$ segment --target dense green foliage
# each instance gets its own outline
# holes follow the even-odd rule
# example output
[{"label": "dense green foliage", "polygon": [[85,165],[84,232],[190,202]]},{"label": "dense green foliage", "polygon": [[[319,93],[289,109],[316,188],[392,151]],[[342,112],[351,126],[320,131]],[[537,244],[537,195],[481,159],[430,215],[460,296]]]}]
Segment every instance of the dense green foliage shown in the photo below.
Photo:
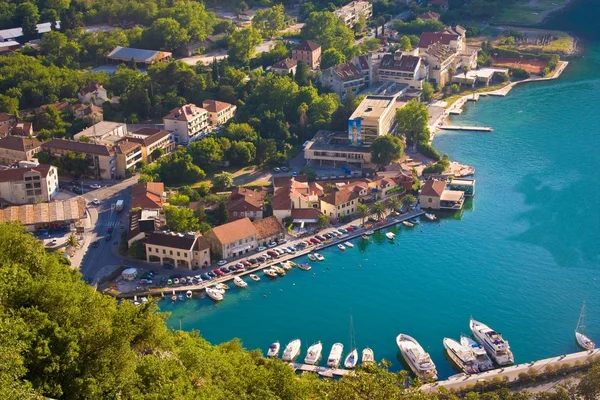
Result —
[{"label": "dense green foliage", "polygon": [[333,13],[325,11],[323,12],[314,12],[309,15],[302,30],[303,37],[314,41],[318,43],[322,46],[323,51],[334,48],[343,53],[348,57],[353,57],[354,34],[339,18],[335,17]]},{"label": "dense green foliage", "polygon": [[427,157],[431,158],[436,161],[440,160],[440,155],[438,151],[430,145],[428,141],[421,141],[417,142],[416,147],[417,151],[423,155]]},{"label": "dense green foliage", "polygon": [[372,142],[370,150],[372,162],[380,167],[385,166],[398,159],[404,154],[404,144],[398,137],[388,134],[379,137]]},{"label": "dense green foliage", "polygon": [[438,174],[442,173],[448,169],[450,165],[447,154],[444,154],[438,161],[425,167],[423,171],[424,174],[428,173],[433,174]]},{"label": "dense green foliage", "polygon": [[429,113],[425,103],[420,103],[415,100],[411,100],[403,107],[397,110],[396,114],[397,126],[397,131],[406,138],[407,142],[411,144],[430,139],[428,125]]}]

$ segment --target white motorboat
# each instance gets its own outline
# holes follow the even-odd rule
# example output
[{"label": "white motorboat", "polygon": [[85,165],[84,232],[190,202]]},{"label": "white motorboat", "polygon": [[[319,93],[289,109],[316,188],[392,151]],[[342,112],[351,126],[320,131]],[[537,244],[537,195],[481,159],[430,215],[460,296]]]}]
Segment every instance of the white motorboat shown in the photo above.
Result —
[{"label": "white motorboat", "polygon": [[219,283],[215,285],[217,286],[224,290],[229,290],[230,288],[227,284],[223,283]]},{"label": "white motorboat", "polygon": [[292,266],[288,263],[290,262],[283,262],[282,264],[281,262],[281,266],[284,270],[288,271],[292,269]]},{"label": "white motorboat", "polygon": [[308,254],[308,256],[306,256],[310,259],[309,260],[314,262],[315,260],[316,262],[316,258],[314,254]]},{"label": "white motorboat", "polygon": [[314,256],[317,261],[323,261],[326,259],[319,253],[315,253]]},{"label": "white motorboat", "polygon": [[475,338],[485,349],[493,360],[498,364],[502,366],[509,365],[514,362],[514,358],[508,342],[504,340],[500,333],[498,333],[486,325],[471,318],[470,323],[470,328]]},{"label": "white motorboat", "polygon": [[191,299],[193,295],[192,291],[190,290],[189,289],[186,293],[186,295],[187,299]]},{"label": "white motorboat", "polygon": [[365,364],[374,363],[374,354],[373,350],[367,347],[362,352],[362,362],[363,366]]},{"label": "white motorboat", "polygon": [[285,270],[282,268],[278,266],[272,266],[271,269],[275,271],[277,274],[281,275],[285,275]]},{"label": "white motorboat", "polygon": [[364,233],[367,235],[372,235],[374,234],[374,230],[369,230]]},{"label": "white motorboat", "polygon": [[307,354],[304,360],[305,364],[312,365],[317,364],[319,360],[320,362],[322,350],[322,345],[320,341],[316,343],[309,347]]},{"label": "white motorboat", "polygon": [[408,221],[403,221],[402,224],[408,227],[413,227],[414,225],[414,224]]},{"label": "white motorboat", "polygon": [[301,343],[300,339],[296,339],[288,343],[288,344],[284,350],[282,358],[283,361],[290,362],[294,360],[299,354],[300,353]]},{"label": "white motorboat", "polygon": [[437,219],[435,215],[430,213],[425,213],[424,215],[428,220],[433,221]]},{"label": "white motorboat", "polygon": [[174,278],[173,280],[173,284],[178,284],[180,283],[179,278]]},{"label": "white motorboat", "polygon": [[309,264],[301,263],[303,264],[299,264],[298,267],[302,270],[307,271],[311,270],[311,266]]},{"label": "white motorboat", "polygon": [[337,368],[341,360],[343,352],[344,347],[342,343],[335,343],[332,347],[327,362],[327,366],[331,368]]},{"label": "white motorboat", "polygon": [[207,295],[213,300],[215,301],[219,301],[223,300],[224,297],[223,294],[217,291],[212,288],[207,287],[205,290]]},{"label": "white motorboat", "polygon": [[263,273],[269,277],[274,278],[278,277],[277,276],[277,273],[272,269],[266,269],[262,271],[264,272]]},{"label": "white motorboat", "polygon": [[277,342],[272,343],[269,347],[267,354],[267,357],[278,357],[278,356],[280,349],[280,344],[277,340]]},{"label": "white motorboat", "polygon": [[583,333],[585,328],[585,303],[584,301],[581,311],[580,315],[575,331],[576,341],[580,347],[586,350],[591,350],[595,348],[595,343],[590,339]]},{"label": "white motorboat", "polygon": [[225,289],[220,286],[220,284],[216,284],[210,288],[214,291],[219,293],[223,295],[225,294]]},{"label": "white motorboat", "polygon": [[344,363],[344,367],[347,369],[351,369],[355,368],[358,362],[358,354],[357,349],[353,349],[347,356],[345,359]]},{"label": "white motorboat", "polygon": [[477,342],[470,338],[466,336],[461,336],[460,343],[463,346],[470,347],[474,354],[476,359],[479,371],[482,372],[493,369],[494,367],[492,362],[484,348]]},{"label": "white motorboat", "polygon": [[349,248],[353,248],[355,246],[350,242],[344,242],[344,245]]},{"label": "white motorboat", "polygon": [[[149,301],[147,297],[142,297],[141,299],[141,303],[144,304],[144,303],[148,303],[148,301]],[[187,298],[191,298],[191,294],[190,296]]]},{"label": "white motorboat", "polygon": [[430,356],[415,339],[408,335],[404,334],[399,334],[396,339],[400,351],[404,359],[412,370],[418,377],[427,381],[433,381],[437,380],[437,372],[436,367]]},{"label": "white motorboat", "polygon": [[474,352],[470,346],[464,346],[460,343],[450,338],[444,338],[443,343],[448,355],[461,370],[468,374],[475,374],[479,373],[478,364]]},{"label": "white motorboat", "polygon": [[388,232],[385,234],[388,239],[390,240],[394,240],[395,238],[395,234],[391,232]]},{"label": "white motorboat", "polygon": [[341,243],[336,246],[341,250],[344,251],[346,250],[346,247],[342,244]]},{"label": "white motorboat", "polygon": [[240,288],[247,288],[248,284],[243,280],[239,277],[238,276],[234,277],[233,281],[235,285],[236,286]]},{"label": "white motorboat", "polygon": [[260,281],[260,277],[254,274],[250,274],[249,276],[252,280],[257,282]]}]

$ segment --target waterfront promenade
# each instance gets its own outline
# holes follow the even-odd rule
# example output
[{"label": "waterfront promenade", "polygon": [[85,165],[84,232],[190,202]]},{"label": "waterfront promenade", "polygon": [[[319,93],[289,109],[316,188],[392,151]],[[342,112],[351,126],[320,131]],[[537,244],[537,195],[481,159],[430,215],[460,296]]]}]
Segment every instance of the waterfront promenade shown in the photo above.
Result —
[{"label": "waterfront promenade", "polygon": [[596,349],[589,351],[584,351],[536,361],[488,371],[480,374],[470,375],[460,374],[443,381],[423,385],[420,389],[428,393],[438,391],[440,388],[458,390],[466,389],[469,386],[478,383],[490,382],[494,379],[499,378],[509,382],[515,382],[519,380],[521,374],[530,374],[530,375],[543,373],[547,367],[557,369],[561,367],[566,368],[600,359],[600,349]]},{"label": "waterfront promenade", "polygon": [[[287,254],[277,259],[266,262],[248,270],[245,270],[240,273],[227,274],[227,275],[197,284],[172,286],[153,288],[147,290],[128,293],[123,293],[116,297],[127,298],[131,298],[135,296],[144,296],[148,295],[157,296],[167,296],[174,292],[199,291],[218,283],[225,283],[237,276],[241,277],[250,274],[252,274],[277,264],[285,262],[331,246],[362,236],[369,229],[362,227],[349,233],[315,246],[309,247],[294,254]],[[385,219],[383,224],[374,224],[370,229],[375,231],[389,227],[410,219],[418,217],[426,213],[424,210],[418,209],[400,215],[395,217]],[[306,240],[305,238],[286,243],[283,247],[292,246],[296,243]],[[333,227],[319,232],[321,234],[337,229]],[[198,274],[206,271],[197,270],[199,271],[190,271],[190,274],[194,273]],[[340,227],[348,226],[360,221],[357,220]],[[231,266],[240,260],[229,262]],[[246,258],[251,258],[255,254],[250,255]]]}]

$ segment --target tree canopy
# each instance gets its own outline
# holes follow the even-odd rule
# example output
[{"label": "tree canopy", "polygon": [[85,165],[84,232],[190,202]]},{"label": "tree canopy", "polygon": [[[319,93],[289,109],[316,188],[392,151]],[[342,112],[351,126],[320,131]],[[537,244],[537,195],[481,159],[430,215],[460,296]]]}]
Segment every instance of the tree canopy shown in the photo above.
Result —
[{"label": "tree canopy", "polygon": [[284,8],[283,4],[277,4],[270,8],[257,10],[252,20],[252,24],[264,37],[273,38],[281,30],[285,28],[285,23]]},{"label": "tree canopy", "polygon": [[334,48],[348,56],[352,52],[352,48],[354,44],[354,33],[343,22],[332,13],[327,11],[321,12],[312,12],[306,20],[302,31],[303,37],[314,41],[322,46],[323,51]]},{"label": "tree canopy", "polygon": [[397,131],[406,138],[407,142],[411,144],[429,139],[429,131],[428,127],[429,113],[426,105],[415,100],[411,100],[403,107],[396,111]]},{"label": "tree canopy", "polygon": [[370,151],[371,151],[371,161],[380,167],[385,166],[401,157],[404,153],[404,145],[400,139],[390,134],[387,134],[379,137],[373,141]]}]

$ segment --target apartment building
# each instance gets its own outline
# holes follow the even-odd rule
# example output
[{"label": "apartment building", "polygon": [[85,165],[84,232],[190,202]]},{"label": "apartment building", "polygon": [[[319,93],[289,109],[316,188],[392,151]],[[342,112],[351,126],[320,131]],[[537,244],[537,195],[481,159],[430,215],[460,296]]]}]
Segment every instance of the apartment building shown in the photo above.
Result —
[{"label": "apartment building", "polygon": [[149,163],[155,160],[152,154],[155,150],[160,149],[166,154],[170,153],[174,150],[175,146],[173,135],[168,131],[164,129],[152,128],[141,128],[130,133],[125,139],[130,142],[138,143],[141,145],[142,155],[142,160],[143,160]]},{"label": "apartment building", "polygon": [[147,262],[152,262],[171,265],[178,268],[186,268],[190,270],[194,270],[211,265],[210,252],[208,243],[202,235],[193,233],[189,234],[158,232],[152,232],[146,239],[146,244],[145,242]]},{"label": "apartment building", "polygon": [[116,177],[121,180],[127,176],[128,171],[132,171],[136,168],[136,164],[143,160],[142,149],[142,145],[138,143],[126,139],[119,142],[114,148],[116,163]]},{"label": "apartment building", "polygon": [[80,140],[85,137],[88,138],[90,143],[112,145],[117,140],[127,135],[127,125],[123,123],[108,121],[101,121],[81,131],[73,136],[74,140]]},{"label": "apartment building", "polygon": [[365,144],[369,145],[378,137],[392,132],[395,121],[395,116],[396,110],[400,108],[406,103],[398,100],[397,96],[367,95],[355,110],[349,119],[348,130],[348,137],[351,144]]},{"label": "apartment building", "polygon": [[246,217],[215,227],[207,232],[205,236],[213,253],[223,259],[240,256],[249,253],[258,247],[258,231],[248,217]]},{"label": "apartment building", "polygon": [[423,83],[427,81],[429,76],[429,70],[427,65],[423,61],[421,57],[400,52],[393,54],[387,54],[382,57],[378,70],[378,80],[384,82],[393,82],[407,85],[413,89],[421,90]]},{"label": "apartment building", "polygon": [[7,136],[0,139],[0,164],[5,165],[11,165],[19,162],[20,161],[31,161],[41,149],[41,142],[35,139],[15,136]]},{"label": "apartment building", "polygon": [[84,154],[89,164],[89,169],[86,175],[95,179],[114,179],[116,174],[116,159],[115,154],[112,148],[106,145],[73,141],[62,139],[53,139],[41,145],[42,150],[47,152],[54,157],[61,157],[70,152],[77,154]]},{"label": "apartment building", "polygon": [[367,21],[371,18],[373,11],[373,6],[371,2],[365,1],[352,1],[346,5],[334,11],[334,15],[336,16],[345,23],[345,25],[351,28],[356,24],[362,14]]},{"label": "apartment building", "polygon": [[209,114],[209,122],[211,126],[217,126],[222,125],[232,118],[235,114],[237,108],[235,105],[225,102],[213,100],[204,100],[202,106]]},{"label": "apartment building", "polygon": [[299,43],[292,51],[292,59],[297,62],[302,61],[308,65],[312,70],[316,70],[320,66],[321,58],[321,46],[315,42],[310,40],[306,40]]},{"label": "apartment building", "polygon": [[40,165],[35,167],[21,168],[13,168],[0,170],[0,202],[4,202],[15,205],[28,204],[33,204],[52,201],[59,190],[58,175],[56,167],[49,165]]},{"label": "apartment building", "polygon": [[167,115],[163,119],[164,125],[166,130],[173,133],[176,143],[185,145],[193,141],[200,139],[205,136],[208,131],[209,125],[209,115],[208,111],[193,104],[187,104],[183,106],[175,108]]}]

